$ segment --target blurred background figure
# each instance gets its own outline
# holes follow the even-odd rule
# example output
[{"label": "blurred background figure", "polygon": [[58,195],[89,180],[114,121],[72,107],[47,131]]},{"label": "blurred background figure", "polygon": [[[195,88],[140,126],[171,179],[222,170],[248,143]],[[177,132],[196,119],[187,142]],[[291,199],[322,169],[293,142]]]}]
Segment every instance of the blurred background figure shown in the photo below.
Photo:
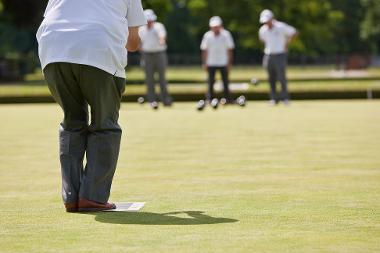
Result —
[{"label": "blurred background figure", "polygon": [[[229,88],[229,72],[232,66],[233,62],[233,52],[235,45],[232,36],[230,32],[223,28],[223,24],[222,20],[219,16],[215,16],[210,19],[209,23],[210,31],[206,32],[201,43],[202,57],[203,67],[208,73],[208,91],[206,95],[206,100],[210,102],[215,98],[214,89],[215,77],[216,71],[220,71],[223,83],[224,89],[224,97],[227,103],[232,102],[230,95]],[[213,103],[213,107],[216,107],[217,105]]]},{"label": "blurred background figure", "polygon": [[[283,22],[275,20],[273,12],[269,10],[263,10],[260,15],[260,23],[264,24],[259,31],[259,38],[265,45],[263,62],[263,66],[267,69],[270,86],[270,103],[273,105],[277,104],[282,100],[285,104],[289,104],[289,97],[287,83],[286,73],[287,59],[288,45],[298,34],[295,28]],[[281,84],[281,92],[278,96],[276,89],[276,84],[278,80]]]},{"label": "blurred background figure", "polygon": [[143,62],[145,70],[147,89],[147,99],[153,109],[158,109],[158,100],[155,91],[155,74],[158,73],[160,88],[161,102],[166,106],[172,106],[172,99],[168,93],[166,75],[166,70],[168,62],[166,51],[167,47],[166,39],[167,35],[166,29],[162,23],[156,22],[157,17],[153,10],[148,9],[144,12],[148,24],[140,28],[139,33],[142,43],[141,50]]}]

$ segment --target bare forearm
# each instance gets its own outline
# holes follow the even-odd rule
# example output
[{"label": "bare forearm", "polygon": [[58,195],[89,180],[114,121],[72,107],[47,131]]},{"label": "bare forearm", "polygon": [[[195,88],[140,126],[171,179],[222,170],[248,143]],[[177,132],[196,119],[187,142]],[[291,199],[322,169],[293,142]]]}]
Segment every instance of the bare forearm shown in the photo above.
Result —
[{"label": "bare forearm", "polygon": [[202,60],[202,62],[205,66],[207,64],[208,52],[206,50],[202,50],[201,56]]},{"label": "bare forearm", "polygon": [[231,67],[233,65],[234,57],[234,53],[232,49],[231,48],[228,52],[229,60],[228,58],[228,63]]},{"label": "bare forearm", "polygon": [[141,42],[138,32],[138,27],[130,27],[129,30],[129,34],[127,43],[126,48],[128,51],[133,52],[137,51],[139,49]]},{"label": "bare forearm", "polygon": [[160,45],[166,45],[166,36],[163,36],[159,38],[159,41]]}]

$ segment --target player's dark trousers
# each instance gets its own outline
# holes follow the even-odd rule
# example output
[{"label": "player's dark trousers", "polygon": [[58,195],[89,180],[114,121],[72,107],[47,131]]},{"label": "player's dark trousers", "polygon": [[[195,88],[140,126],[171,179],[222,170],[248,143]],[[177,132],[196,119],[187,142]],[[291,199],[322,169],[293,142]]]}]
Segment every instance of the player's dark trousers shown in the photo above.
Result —
[{"label": "player's dark trousers", "polygon": [[[125,79],[116,77],[102,70],[91,66],[67,63],[54,63],[48,65],[43,71],[50,90],[54,98],[64,111],[64,118],[59,130],[60,156],[62,179],[62,195],[64,203],[72,203],[81,198],[103,203],[108,201],[112,182],[118,158],[122,131],[118,123],[121,98],[125,88]],[[89,116],[88,105],[91,110],[91,121],[89,124]],[[83,162],[85,154],[87,163],[83,168]]]},{"label": "player's dark trousers", "polygon": [[218,70],[221,74],[223,84],[224,88],[224,98],[226,98],[226,100],[230,102],[231,101],[229,87],[229,72],[227,66],[219,67],[210,66],[207,68],[208,72],[208,91],[206,95],[206,100],[211,100],[216,97],[215,96],[214,88],[215,78],[216,73]]},{"label": "player's dark trousers", "polygon": [[[285,100],[289,100],[288,86],[287,81],[286,74],[287,58],[287,54],[284,53],[282,54],[265,55],[263,61],[266,68],[268,72],[270,87],[270,99],[276,101]],[[281,85],[281,90],[280,94],[277,93],[276,86],[277,81],[279,81]]]},{"label": "player's dark trousers", "polygon": [[149,102],[157,101],[157,97],[155,91],[155,73],[159,73],[158,74],[160,89],[161,101],[165,104],[170,104],[172,99],[168,93],[166,75],[166,70],[168,63],[167,55],[165,51],[159,52],[149,53],[145,52],[142,54],[144,62],[145,71],[147,87],[147,98]]}]

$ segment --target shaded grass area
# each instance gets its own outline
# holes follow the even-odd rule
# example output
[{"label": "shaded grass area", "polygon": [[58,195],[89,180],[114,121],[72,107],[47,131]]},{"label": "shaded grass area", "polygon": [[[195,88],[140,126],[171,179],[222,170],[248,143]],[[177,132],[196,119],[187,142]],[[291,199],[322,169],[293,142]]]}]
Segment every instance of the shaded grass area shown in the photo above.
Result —
[{"label": "shaded grass area", "polygon": [[[307,67],[290,66],[288,69],[288,79],[295,81],[299,80],[328,79],[357,78],[380,78],[380,68],[371,68],[365,71],[347,72],[334,70],[334,66],[305,66]],[[168,69],[167,75],[169,80],[187,81],[191,83],[194,82],[203,82],[206,78],[206,73],[199,67],[173,67]],[[236,66],[232,68],[230,75],[231,80],[242,81],[249,81],[253,77],[260,80],[267,80],[267,72],[260,66]],[[129,80],[144,80],[144,74],[141,68],[132,68],[127,70],[127,75]]]},{"label": "shaded grass area", "polygon": [[[333,70],[332,66],[320,67],[295,67],[289,67],[288,77],[295,80],[290,82],[290,91],[295,93],[316,92],[353,92],[358,91],[365,92],[369,89],[380,93],[380,81],[375,78],[380,76],[380,68],[372,68],[365,72],[364,76],[355,77],[355,79],[345,78],[332,78],[331,74]],[[172,67],[168,69],[169,91],[175,95],[192,94],[198,96],[206,92],[206,74],[198,67]],[[39,70],[34,74],[27,76],[27,81],[20,83],[4,83],[0,85],[0,98],[25,97],[49,97],[50,93]],[[239,83],[243,82],[248,83],[252,77],[262,80],[266,80],[266,72],[260,67],[255,67],[239,66],[234,68],[231,74],[232,83]],[[132,96],[144,95],[146,91],[146,86],[139,83],[144,81],[144,75],[141,69],[136,67],[128,69],[127,73],[129,82],[132,82],[127,85],[125,95]],[[237,93],[268,93],[268,85],[266,81],[262,81],[259,86],[249,85],[248,89],[238,90]],[[325,78],[331,78],[328,80],[321,80]],[[132,81],[137,81],[134,85]],[[374,78],[374,80],[369,79]]]},{"label": "shaded grass area", "polygon": [[[376,91],[380,91],[380,81],[360,81],[324,82],[318,81],[320,82],[294,83],[290,83],[289,88],[290,92],[335,91],[366,91],[368,88]],[[42,82],[38,83],[31,85],[24,84],[0,85],[0,97],[23,96],[50,96],[49,90],[46,84]],[[197,94],[206,92],[207,88],[207,84],[169,84],[169,92],[177,94],[187,94],[192,93]],[[125,95],[144,95],[146,92],[146,85],[126,85]],[[251,85],[246,89],[237,92],[239,93],[250,92],[269,92],[269,85],[266,83],[262,83],[257,86]]]},{"label": "shaded grass area", "polygon": [[154,112],[147,106],[123,104],[121,112],[121,124],[124,128],[120,157],[111,199],[118,201],[146,201],[147,205],[141,213],[124,213],[72,214],[64,213],[60,197],[60,177],[58,157],[57,130],[61,115],[56,105],[0,105],[0,117],[4,119],[0,125],[0,201],[4,204],[0,210],[0,238],[1,252],[217,252],[380,252],[380,159],[378,153],[380,149],[380,102],[354,101],[315,102],[295,102],[289,107],[269,107],[266,103],[252,102],[244,109],[233,106],[223,107],[216,111],[209,109],[202,113],[195,112],[193,103],[176,104],[173,108]]},{"label": "shaded grass area", "polygon": [[[288,78],[292,80],[303,79],[316,79],[331,78],[333,79],[338,78],[343,78],[355,77],[355,75],[343,72],[337,73],[333,66],[307,66],[303,67],[297,66],[289,66],[288,71]],[[206,73],[202,70],[201,66],[186,66],[182,67],[176,66],[169,66],[167,73],[167,80],[177,80],[191,83],[204,81],[206,77]],[[245,80],[249,81],[253,77],[264,81],[267,77],[265,70],[260,66],[234,66],[231,72],[231,80]],[[144,74],[142,69],[138,67],[128,67],[126,72],[128,80],[132,80],[140,81],[145,79]],[[380,68],[370,68],[364,71],[359,71],[357,78],[380,78]],[[43,80],[42,75],[39,69],[35,73],[27,76],[27,81],[34,81]]]}]

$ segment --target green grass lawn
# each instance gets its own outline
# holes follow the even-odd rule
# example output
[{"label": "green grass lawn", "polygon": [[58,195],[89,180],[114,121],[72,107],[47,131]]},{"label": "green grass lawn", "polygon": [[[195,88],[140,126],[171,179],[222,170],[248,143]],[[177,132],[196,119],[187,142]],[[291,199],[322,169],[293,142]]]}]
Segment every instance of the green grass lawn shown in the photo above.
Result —
[{"label": "green grass lawn", "polygon": [[124,129],[120,159],[114,181],[111,199],[115,201],[143,201],[148,203],[141,213],[117,213],[73,214],[65,213],[60,198],[60,175],[58,157],[58,124],[62,115],[56,105],[0,105],[0,197],[0,252],[37,252],[116,252],[259,252],[380,252],[380,101],[315,101],[310,102],[293,102],[290,107],[271,107],[263,102],[252,102],[244,109],[233,106],[221,108],[217,111],[196,112],[194,103],[175,104],[173,108],[154,112],[147,105],[123,104],[121,111],[121,124]]}]

